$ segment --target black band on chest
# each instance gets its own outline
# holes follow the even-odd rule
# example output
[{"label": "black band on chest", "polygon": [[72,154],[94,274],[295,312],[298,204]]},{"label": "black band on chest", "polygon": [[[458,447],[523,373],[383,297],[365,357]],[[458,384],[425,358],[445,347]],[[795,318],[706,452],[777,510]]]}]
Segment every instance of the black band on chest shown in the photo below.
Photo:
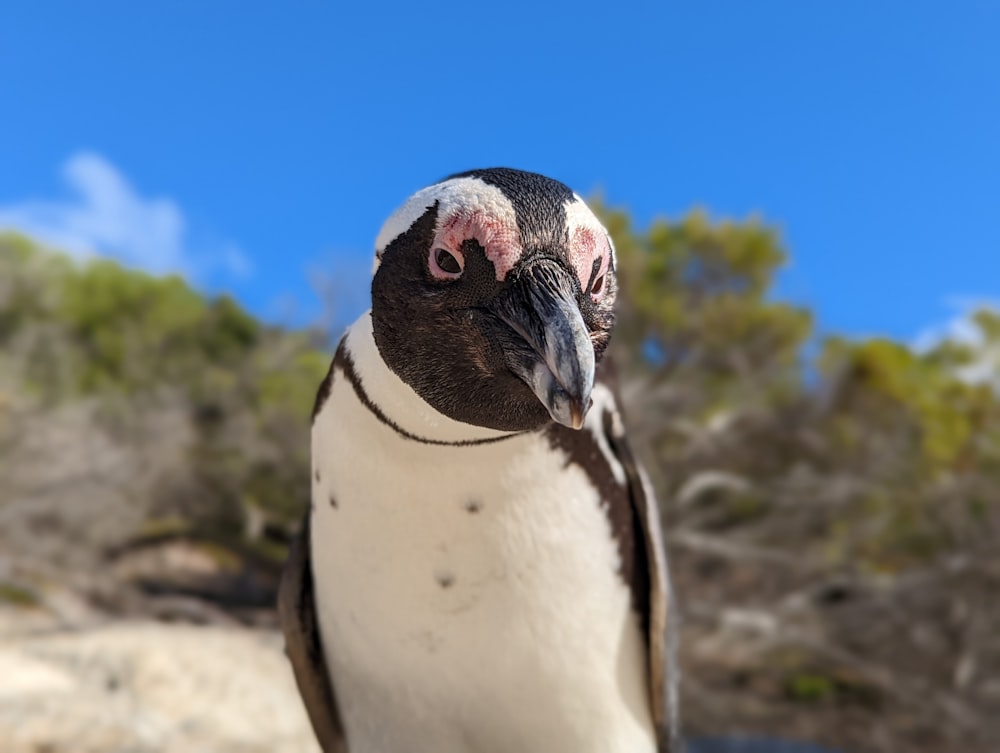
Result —
[{"label": "black band on chest", "polygon": [[386,415],[371,399],[365,391],[355,368],[353,360],[342,342],[336,353],[331,368],[331,373],[339,368],[353,388],[357,397],[364,407],[382,423],[390,428],[400,436],[406,439],[428,445],[461,447],[492,444],[523,435],[528,432],[516,432],[492,438],[475,439],[451,441],[431,439],[413,434],[402,428]]}]

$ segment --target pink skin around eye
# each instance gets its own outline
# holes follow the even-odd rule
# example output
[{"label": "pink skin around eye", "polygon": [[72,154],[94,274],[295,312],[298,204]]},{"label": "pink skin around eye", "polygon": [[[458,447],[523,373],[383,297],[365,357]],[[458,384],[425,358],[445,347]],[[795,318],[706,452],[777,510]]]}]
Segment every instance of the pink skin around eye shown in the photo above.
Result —
[{"label": "pink skin around eye", "polygon": [[[581,285],[581,289],[591,293],[592,297],[598,300],[603,297],[606,289],[605,283],[596,294],[588,289],[603,276],[607,274],[610,256],[610,246],[605,236],[592,228],[581,225],[573,230],[570,240],[570,260],[576,272]],[[601,261],[599,270],[596,276],[592,274],[594,261],[598,257]]]},{"label": "pink skin around eye", "polygon": [[[464,257],[461,251],[440,244],[436,244],[431,247],[428,263],[430,271],[433,277],[440,280],[452,280],[460,277],[464,268]],[[452,255],[458,263],[460,269],[458,273],[453,272],[449,272],[441,268],[438,262],[438,250],[443,248]]]},{"label": "pink skin around eye", "polygon": [[485,256],[494,264],[497,280],[502,281],[520,258],[523,251],[520,244],[517,228],[497,218],[482,212],[460,212],[450,216],[440,225],[431,249],[430,268],[432,275],[439,279],[453,279],[458,276],[439,269],[435,259],[434,249],[444,248],[457,258],[464,268],[464,260],[460,250],[464,240],[475,239],[485,250]]},{"label": "pink skin around eye", "polygon": [[[464,270],[464,258],[460,248],[465,240],[474,239],[484,248],[487,259],[493,263],[497,280],[502,281],[520,259],[523,253],[518,230],[515,224],[481,211],[465,212],[459,211],[447,217],[440,224],[430,251],[429,266],[431,273],[436,279],[447,280],[456,279],[460,274],[450,273],[440,268],[436,259],[436,249],[443,248],[454,256]],[[610,256],[610,244],[605,234],[585,225],[579,225],[571,232],[569,254],[569,259],[578,277],[582,290],[589,292],[595,300],[601,299],[605,294],[606,284],[596,293],[590,292],[590,287],[608,271]],[[596,258],[602,260],[597,275],[593,276],[593,265]]]}]

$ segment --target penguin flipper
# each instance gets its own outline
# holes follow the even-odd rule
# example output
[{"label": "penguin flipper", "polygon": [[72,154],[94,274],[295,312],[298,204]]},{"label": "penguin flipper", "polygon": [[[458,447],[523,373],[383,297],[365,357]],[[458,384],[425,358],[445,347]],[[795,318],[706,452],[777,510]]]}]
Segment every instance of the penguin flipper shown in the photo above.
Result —
[{"label": "penguin flipper", "polygon": [[679,753],[683,748],[679,730],[677,649],[678,627],[677,607],[670,581],[659,508],[650,480],[631,447],[624,428],[617,376],[612,365],[605,359],[600,378],[613,394],[617,416],[606,416],[604,423],[605,438],[625,472],[631,505],[635,516],[637,545],[643,548],[649,592],[646,618],[650,692],[659,753]]},{"label": "penguin flipper", "polygon": [[348,753],[347,742],[340,716],[332,683],[328,675],[316,613],[310,551],[309,514],[307,514],[301,530],[292,543],[279,588],[278,611],[286,645],[286,653],[292,665],[294,676],[314,732],[324,753]]}]

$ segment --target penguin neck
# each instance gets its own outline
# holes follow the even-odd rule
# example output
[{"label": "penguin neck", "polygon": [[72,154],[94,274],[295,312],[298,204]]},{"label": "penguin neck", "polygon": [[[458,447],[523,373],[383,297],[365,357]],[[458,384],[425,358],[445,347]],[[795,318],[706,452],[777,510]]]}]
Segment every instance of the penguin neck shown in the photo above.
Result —
[{"label": "penguin neck", "polygon": [[503,440],[509,437],[518,436],[520,432],[506,432],[457,421],[439,412],[424,400],[385,363],[375,343],[371,315],[369,310],[349,327],[341,346],[352,365],[356,392],[360,386],[359,399],[370,401],[369,410],[399,433],[417,441],[421,440],[434,444],[476,444]]}]

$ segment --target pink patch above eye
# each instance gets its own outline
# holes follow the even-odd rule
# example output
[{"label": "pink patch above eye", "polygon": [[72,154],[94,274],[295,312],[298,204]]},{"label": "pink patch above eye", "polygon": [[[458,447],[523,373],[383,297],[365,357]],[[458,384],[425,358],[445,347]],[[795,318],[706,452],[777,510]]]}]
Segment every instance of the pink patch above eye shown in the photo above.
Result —
[{"label": "pink patch above eye", "polygon": [[[497,280],[502,281],[522,256],[523,250],[520,244],[518,229],[496,217],[480,211],[470,212],[459,211],[447,218],[439,227],[432,248],[444,248],[460,259],[463,241],[474,239],[484,248],[487,259],[493,263]],[[430,271],[434,274],[433,258]],[[447,279],[453,279],[456,275],[447,275]]]},{"label": "pink patch above eye", "polygon": [[[578,276],[582,291],[591,292],[589,287],[607,273],[610,257],[610,245],[605,235],[586,225],[579,225],[571,232],[569,254],[571,263]],[[606,289],[606,284],[602,284],[599,291],[591,294],[596,298],[602,297]],[[593,273],[594,261],[600,258],[600,267],[595,277]]]}]

